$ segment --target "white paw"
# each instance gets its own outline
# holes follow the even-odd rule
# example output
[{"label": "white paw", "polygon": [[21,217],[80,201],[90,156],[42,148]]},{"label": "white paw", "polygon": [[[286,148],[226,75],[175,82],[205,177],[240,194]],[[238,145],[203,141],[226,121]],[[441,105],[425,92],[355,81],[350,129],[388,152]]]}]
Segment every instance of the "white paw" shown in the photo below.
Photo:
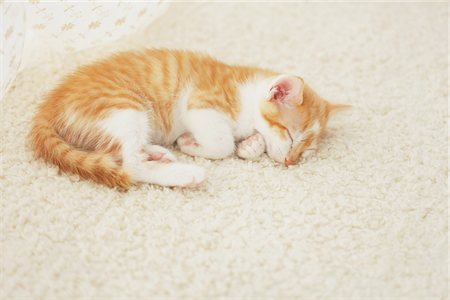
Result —
[{"label": "white paw", "polygon": [[177,144],[180,148],[188,146],[198,146],[195,139],[191,133],[189,132],[187,132],[183,134],[177,139]]},{"label": "white paw", "polygon": [[196,141],[192,134],[189,132],[187,132],[183,134],[177,139],[177,144],[180,150],[181,151],[186,154],[193,156],[198,156],[198,153],[199,145]]},{"label": "white paw", "polygon": [[196,187],[200,185],[204,181],[205,177],[205,172],[203,168],[193,165],[177,164],[176,169],[173,170],[172,179],[171,177],[172,186],[189,187]]},{"label": "white paw", "polygon": [[177,160],[176,156],[167,149],[158,145],[146,145],[145,147],[144,145],[144,150],[148,156],[148,160],[154,161],[165,162],[173,162]]},{"label": "white paw", "polygon": [[236,154],[240,157],[246,159],[253,159],[259,157],[265,150],[265,143],[264,139],[260,133],[256,133],[243,141],[241,141],[238,145]]}]

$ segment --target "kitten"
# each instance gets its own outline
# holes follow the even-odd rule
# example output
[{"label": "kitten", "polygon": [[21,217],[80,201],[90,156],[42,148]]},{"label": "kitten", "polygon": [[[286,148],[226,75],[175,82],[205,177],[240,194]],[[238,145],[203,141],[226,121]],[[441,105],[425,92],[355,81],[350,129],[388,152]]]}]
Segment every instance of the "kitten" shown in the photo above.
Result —
[{"label": "kitten", "polygon": [[141,182],[169,186],[191,187],[200,184],[205,178],[205,171],[198,166],[180,163],[170,151],[160,145],[178,144],[181,151],[189,155],[217,159],[225,158],[236,152],[240,158],[253,159],[265,152],[275,161],[288,165],[295,164],[301,156],[308,156],[316,149],[319,138],[325,127],[331,112],[347,106],[338,104],[331,104],[317,95],[300,77],[285,75],[255,67],[231,66],[204,55],[185,51],[161,50],[152,49],[139,52],[125,52],[81,68],[69,76],[52,91],[41,105],[34,119],[30,136],[31,144],[36,156],[59,167],[63,171],[113,187],[126,189],[133,183]]}]

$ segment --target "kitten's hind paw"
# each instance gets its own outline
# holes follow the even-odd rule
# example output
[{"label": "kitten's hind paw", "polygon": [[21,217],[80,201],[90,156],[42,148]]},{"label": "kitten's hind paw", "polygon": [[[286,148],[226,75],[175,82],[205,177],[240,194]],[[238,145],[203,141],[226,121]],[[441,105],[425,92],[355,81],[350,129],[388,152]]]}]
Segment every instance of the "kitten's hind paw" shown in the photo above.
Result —
[{"label": "kitten's hind paw", "polygon": [[163,147],[156,145],[148,145],[144,146],[144,151],[147,153],[148,157],[147,159],[153,161],[166,162],[166,163],[170,162],[174,162],[177,160],[176,156],[167,149]]},{"label": "kitten's hind paw", "polygon": [[173,181],[173,186],[176,186],[188,188],[193,188],[199,186],[205,179],[205,172],[203,168],[197,166],[180,164],[174,169],[171,180]]}]

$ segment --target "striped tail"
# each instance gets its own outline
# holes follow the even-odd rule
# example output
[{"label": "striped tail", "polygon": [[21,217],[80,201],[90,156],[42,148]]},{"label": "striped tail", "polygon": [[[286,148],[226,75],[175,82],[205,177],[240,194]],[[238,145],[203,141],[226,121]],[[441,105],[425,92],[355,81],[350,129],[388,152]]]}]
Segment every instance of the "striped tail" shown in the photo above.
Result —
[{"label": "striped tail", "polygon": [[32,129],[29,136],[32,148],[38,158],[42,158],[46,162],[56,165],[61,171],[77,175],[84,179],[89,179],[95,182],[106,185],[109,187],[117,187],[123,190],[129,189],[131,182],[129,176],[115,160],[111,154],[107,153],[102,153],[90,152],[77,149],[68,143],[59,135],[51,124],[42,113],[38,113],[34,121]]}]

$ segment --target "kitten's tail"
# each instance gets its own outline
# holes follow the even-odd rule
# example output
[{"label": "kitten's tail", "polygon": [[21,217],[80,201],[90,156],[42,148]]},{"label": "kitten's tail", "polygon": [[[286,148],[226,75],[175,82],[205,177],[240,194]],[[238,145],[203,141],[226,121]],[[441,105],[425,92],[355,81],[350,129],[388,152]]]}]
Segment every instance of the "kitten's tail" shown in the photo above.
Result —
[{"label": "kitten's tail", "polygon": [[33,150],[38,158],[42,158],[47,162],[56,165],[64,172],[78,175],[84,179],[89,179],[99,183],[104,184],[110,187],[117,187],[123,190],[128,189],[131,184],[129,177],[119,164],[117,164],[112,155],[108,153],[101,153],[89,152],[77,149],[65,141],[56,131],[52,125],[45,116],[38,114],[34,121],[32,129],[29,136]]}]

